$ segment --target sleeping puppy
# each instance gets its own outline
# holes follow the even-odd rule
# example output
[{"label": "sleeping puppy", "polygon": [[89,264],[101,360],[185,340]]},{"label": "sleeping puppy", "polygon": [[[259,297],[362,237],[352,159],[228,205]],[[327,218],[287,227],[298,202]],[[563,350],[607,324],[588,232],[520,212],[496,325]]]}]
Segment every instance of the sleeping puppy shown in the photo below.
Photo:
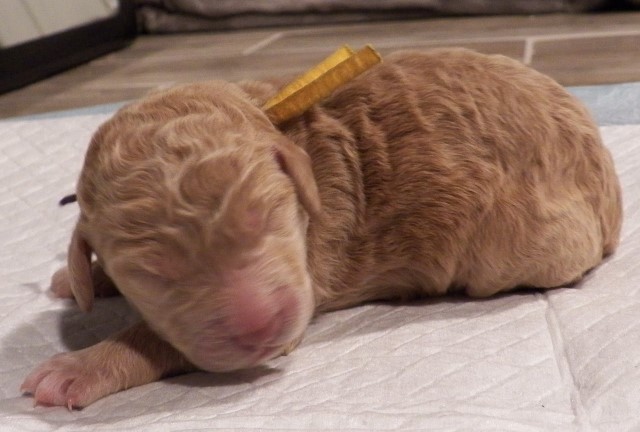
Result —
[{"label": "sleeping puppy", "polygon": [[238,84],[215,82],[187,85],[154,94],[121,110],[95,132],[76,189],[81,212],[69,246],[68,265],[53,276],[52,289],[60,296],[74,296],[82,310],[90,310],[95,292],[121,292],[145,320],[88,349],[56,355],[28,375],[21,389],[41,404],[83,407],[106,395],[177,373],[198,369],[219,372],[256,366],[295,347],[315,313],[349,307],[373,300],[435,296],[458,290],[478,298],[519,287],[553,288],[573,283],[617,248],[621,224],[621,194],[611,157],[586,109],[554,81],[506,57],[481,55],[464,49],[396,53],[297,118],[276,127],[259,107],[278,90],[270,81]]}]

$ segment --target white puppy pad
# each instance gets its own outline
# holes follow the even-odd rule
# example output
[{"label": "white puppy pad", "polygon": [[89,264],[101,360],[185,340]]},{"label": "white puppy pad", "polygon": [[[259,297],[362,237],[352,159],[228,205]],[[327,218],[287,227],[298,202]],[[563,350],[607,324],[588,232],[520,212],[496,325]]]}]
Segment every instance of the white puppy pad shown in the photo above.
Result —
[{"label": "white puppy pad", "polygon": [[640,431],[640,137],[640,125],[602,127],[605,142],[613,152],[624,190],[625,220],[622,243],[618,252],[576,287],[545,292],[521,292],[488,299],[446,298],[405,305],[375,304],[324,315],[313,322],[302,345],[289,356],[271,361],[266,368],[225,375],[199,373],[176,377],[109,396],[80,411],[32,406],[32,399],[20,396],[19,385],[31,369],[55,353],[89,346],[136,319],[121,298],[98,300],[93,312],[82,315],[72,301],[52,299],[47,293],[50,274],[64,263],[70,232],[78,212],[76,204],[58,208],[57,199],[72,192],[91,133],[108,115],[99,114],[0,122],[0,292],[0,431],[72,431],[287,430],[572,431]]}]

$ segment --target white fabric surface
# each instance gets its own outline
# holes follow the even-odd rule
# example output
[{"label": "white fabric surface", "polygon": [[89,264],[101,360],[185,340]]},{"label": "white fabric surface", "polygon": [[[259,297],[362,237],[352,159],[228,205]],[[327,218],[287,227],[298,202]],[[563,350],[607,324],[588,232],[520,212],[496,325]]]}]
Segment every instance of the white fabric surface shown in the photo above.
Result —
[{"label": "white fabric surface", "polygon": [[544,292],[521,292],[480,301],[463,298],[447,298],[406,305],[375,304],[324,315],[313,322],[302,345],[291,356],[271,361],[268,368],[225,375],[199,373],[177,377],[109,396],[81,411],[32,406],[32,399],[19,395],[19,386],[29,370],[55,353],[88,346],[135,319],[121,298],[99,300],[92,314],[81,314],[71,301],[54,300],[47,295],[49,276],[64,262],[69,233],[78,211],[75,205],[58,208],[57,199],[72,191],[90,134],[108,115],[101,114],[0,122],[0,423],[0,431],[27,431],[332,430],[527,431],[640,431],[640,125],[602,127],[604,139],[614,155],[624,189],[625,221],[620,251],[575,288]]}]

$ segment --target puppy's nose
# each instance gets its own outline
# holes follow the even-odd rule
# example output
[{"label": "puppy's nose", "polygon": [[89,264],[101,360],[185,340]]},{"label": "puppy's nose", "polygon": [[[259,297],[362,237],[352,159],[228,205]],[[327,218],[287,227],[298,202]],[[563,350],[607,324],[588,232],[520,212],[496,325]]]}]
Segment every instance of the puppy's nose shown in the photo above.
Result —
[{"label": "puppy's nose", "polygon": [[237,290],[229,300],[227,312],[226,327],[230,335],[231,340],[242,348],[253,349],[268,345],[276,339],[283,330],[285,325],[282,305],[278,296],[261,294],[253,289],[246,288],[241,290]]},{"label": "puppy's nose", "polygon": [[239,347],[248,350],[254,350],[268,345],[276,339],[281,333],[283,326],[283,320],[280,314],[276,314],[262,326],[246,332],[234,335],[232,339]]}]

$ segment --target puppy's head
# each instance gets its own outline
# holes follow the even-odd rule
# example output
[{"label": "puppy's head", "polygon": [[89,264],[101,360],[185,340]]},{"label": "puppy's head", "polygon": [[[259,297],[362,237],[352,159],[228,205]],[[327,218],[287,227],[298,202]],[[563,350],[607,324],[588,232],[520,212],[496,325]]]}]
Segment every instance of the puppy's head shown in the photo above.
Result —
[{"label": "puppy's head", "polygon": [[81,213],[69,250],[69,267],[73,292],[82,309],[89,309],[93,298],[89,263],[93,251],[109,276],[155,331],[187,356],[196,365],[205,370],[222,371],[252,366],[276,355],[301,336],[311,318],[314,306],[310,277],[307,271],[305,236],[309,218],[319,213],[320,203],[308,156],[275,128],[248,95],[235,86],[223,83],[209,83],[178,88],[156,95],[123,110],[98,130],[89,148],[77,188]]}]

